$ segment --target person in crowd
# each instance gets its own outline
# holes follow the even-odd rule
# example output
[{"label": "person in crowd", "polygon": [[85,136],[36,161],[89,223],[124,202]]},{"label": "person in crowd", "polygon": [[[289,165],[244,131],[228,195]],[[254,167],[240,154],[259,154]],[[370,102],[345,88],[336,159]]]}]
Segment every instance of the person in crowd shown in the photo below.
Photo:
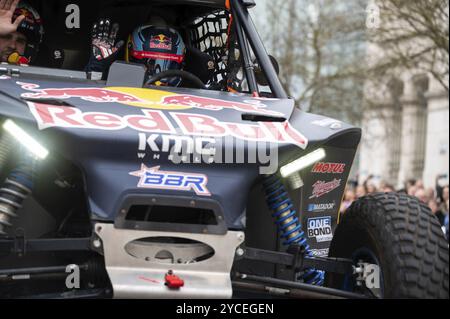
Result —
[{"label": "person in crowd", "polygon": [[416,184],[416,180],[414,179],[410,179],[406,181],[405,186],[405,190],[407,191],[413,186]]},{"label": "person in crowd", "polygon": [[407,194],[411,196],[415,196],[415,195],[418,190],[418,188],[414,185],[410,185],[412,186],[409,186],[407,190]]},{"label": "person in crowd", "polygon": [[448,185],[446,186],[442,189],[442,203],[444,203],[448,202],[449,198],[449,187]]},{"label": "person in crowd", "polygon": [[428,187],[430,188],[425,189],[425,193],[429,200],[434,199],[436,198],[435,191],[432,187]]},{"label": "person in crowd", "polygon": [[345,193],[344,198],[341,204],[340,212],[345,212],[348,207],[356,200],[356,195],[354,190],[350,188],[345,191]]},{"label": "person in crowd", "polygon": [[366,189],[367,187],[367,192],[368,194],[377,192],[377,190],[374,184],[370,183],[368,183]]},{"label": "person in crowd", "polygon": [[395,192],[395,188],[390,184],[386,183],[382,189],[383,192]]},{"label": "person in crowd", "polygon": [[438,219],[442,227],[443,225],[444,227],[444,223],[446,216],[446,214],[442,211],[441,210],[437,203],[435,199],[432,199],[428,201],[428,205],[430,208],[432,212]]},{"label": "person in crowd", "polygon": [[444,232],[446,236],[448,242],[449,240],[449,216],[448,214],[445,218],[444,225]]},{"label": "person in crowd", "polygon": [[418,188],[420,189],[417,189],[414,195],[416,197],[422,202],[425,203],[427,203],[429,199],[426,194],[425,190],[422,188]]},{"label": "person in crowd", "polygon": [[422,180],[417,180],[415,184],[415,186],[419,189],[424,189],[424,184]]},{"label": "person in crowd", "polygon": [[367,193],[367,191],[364,185],[358,185],[356,188],[356,197],[359,198],[360,198],[366,195]]}]

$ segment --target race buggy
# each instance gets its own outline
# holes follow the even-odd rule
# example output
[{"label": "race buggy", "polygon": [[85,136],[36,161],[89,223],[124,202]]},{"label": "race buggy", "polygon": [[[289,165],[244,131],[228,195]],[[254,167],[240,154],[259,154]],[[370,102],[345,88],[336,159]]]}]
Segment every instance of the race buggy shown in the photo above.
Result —
[{"label": "race buggy", "polygon": [[[413,197],[395,193],[375,193],[357,200],[341,215],[340,205],[361,136],[361,130],[338,120],[304,112],[288,97],[279,80],[276,60],[267,54],[249,14],[254,0],[135,0],[72,1],[82,12],[80,28],[65,27],[67,1],[31,1],[41,14],[47,32],[36,64],[30,66],[2,64],[0,68],[0,282],[0,298],[241,298],[267,296],[289,298],[448,298],[448,245],[437,219],[426,206]],[[138,23],[143,23],[151,11],[165,17],[182,35],[187,46],[183,70],[158,73],[144,88],[142,66],[116,61],[110,68],[107,79],[97,80],[82,69],[89,56],[90,27],[102,14],[121,23],[120,37],[125,38]],[[177,87],[157,85],[159,80],[170,75],[180,77],[183,82]]]}]

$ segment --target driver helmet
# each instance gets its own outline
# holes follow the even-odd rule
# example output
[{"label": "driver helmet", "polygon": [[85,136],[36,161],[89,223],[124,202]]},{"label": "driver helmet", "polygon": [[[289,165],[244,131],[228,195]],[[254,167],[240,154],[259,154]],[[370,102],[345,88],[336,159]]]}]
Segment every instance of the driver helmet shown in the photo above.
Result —
[{"label": "driver helmet", "polygon": [[[145,81],[148,85],[148,80],[153,76],[161,72],[169,70],[182,70],[186,47],[180,34],[175,29],[159,24],[147,24],[136,28],[129,37],[126,49],[125,60],[128,62],[143,64],[146,66],[146,74]],[[180,77],[161,78],[159,85],[167,86],[178,86],[181,81]]]},{"label": "driver helmet", "polygon": [[36,10],[24,1],[20,1],[14,12],[13,17],[13,21],[18,17],[22,15],[26,17],[25,18],[18,27],[17,31],[25,35],[27,39],[27,44],[25,49],[24,56],[30,62],[35,59],[39,51],[39,47],[43,40],[44,32],[44,28],[40,16]]}]

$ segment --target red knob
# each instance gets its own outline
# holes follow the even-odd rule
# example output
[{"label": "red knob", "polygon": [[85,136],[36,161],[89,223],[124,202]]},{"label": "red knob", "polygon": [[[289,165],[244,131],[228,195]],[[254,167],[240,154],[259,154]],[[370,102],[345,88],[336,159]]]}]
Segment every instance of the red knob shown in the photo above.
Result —
[{"label": "red knob", "polygon": [[165,284],[168,288],[173,289],[179,289],[179,288],[184,286],[184,281],[176,275],[169,273],[165,275]]}]

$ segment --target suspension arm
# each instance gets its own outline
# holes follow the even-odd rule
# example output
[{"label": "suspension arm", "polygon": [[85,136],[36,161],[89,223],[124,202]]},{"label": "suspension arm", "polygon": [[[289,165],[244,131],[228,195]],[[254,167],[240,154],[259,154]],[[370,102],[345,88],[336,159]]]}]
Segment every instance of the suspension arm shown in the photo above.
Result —
[{"label": "suspension arm", "polygon": [[46,239],[26,239],[22,237],[18,237],[14,239],[0,239],[0,255],[7,252],[8,253],[19,254],[23,255],[28,252],[35,252],[58,251],[87,251],[91,250],[91,238],[68,238]]},{"label": "suspension arm", "polygon": [[303,254],[293,254],[286,252],[279,252],[247,247],[243,249],[244,253],[241,258],[249,260],[261,261],[281,265],[287,266],[293,269],[313,268],[330,272],[342,274],[353,274],[352,260],[342,258],[316,257],[306,256]]}]

